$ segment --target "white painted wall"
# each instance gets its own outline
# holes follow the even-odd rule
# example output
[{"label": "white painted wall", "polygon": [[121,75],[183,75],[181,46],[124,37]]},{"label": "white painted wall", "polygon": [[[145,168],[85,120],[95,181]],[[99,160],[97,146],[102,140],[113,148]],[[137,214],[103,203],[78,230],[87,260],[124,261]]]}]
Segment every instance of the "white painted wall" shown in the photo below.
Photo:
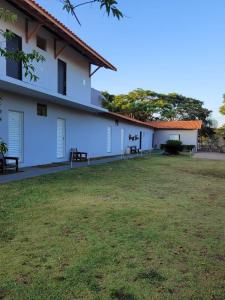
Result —
[{"label": "white painted wall", "polygon": [[[3,92],[2,113],[2,121],[0,121],[0,136],[6,142],[8,142],[8,110],[24,112],[24,161],[20,166],[29,166],[69,160],[70,148],[77,148],[81,151],[88,152],[90,157],[96,157],[121,154],[121,128],[123,128],[125,137],[124,146],[126,147],[136,145],[139,149],[139,140],[135,141],[129,141],[129,134],[134,135],[139,135],[141,130],[143,133],[143,150],[149,150],[152,146],[152,140],[153,130],[150,128],[139,126],[129,123],[119,121],[118,126],[114,119],[104,117],[98,114],[92,114],[65,107],[50,103],[48,103],[48,117],[43,117],[37,116],[36,106],[38,101],[34,99],[10,93]],[[57,118],[61,118],[66,120],[66,157],[57,160]],[[112,126],[112,152],[107,154],[107,127]]]},{"label": "white painted wall", "polygon": [[[34,35],[28,43],[26,43],[25,36],[25,16],[19,11],[5,1],[1,0],[1,6],[9,9],[18,16],[18,20],[15,24],[5,23],[1,20],[0,23],[0,28],[4,30],[8,29],[22,37],[23,43],[22,42],[24,52],[30,52],[34,49],[44,56],[46,60],[44,63],[34,63],[35,67],[35,73],[40,79],[36,82],[30,82],[29,78],[23,76],[23,80],[29,87],[34,86],[41,91],[49,94],[54,93],[58,93],[58,78],[57,74],[58,66],[58,61],[54,57],[54,35],[42,27],[37,34],[47,39],[47,51],[44,51],[36,47],[36,35]],[[71,98],[72,101],[87,104],[91,104],[91,80],[89,77],[89,63],[87,59],[82,56],[72,48],[67,47],[58,58],[67,63],[67,97]],[[0,79],[6,79],[10,82],[15,82],[20,83],[20,81],[6,77],[6,63],[4,57],[0,57]],[[33,25],[31,22],[29,30],[31,32],[35,25],[35,21]]]},{"label": "white painted wall", "polygon": [[101,107],[103,107],[103,104],[102,106],[104,98],[99,90],[97,90],[93,88],[91,88],[91,103],[96,106]]},{"label": "white painted wall", "polygon": [[169,139],[171,134],[180,134],[180,139],[184,145],[195,145],[197,148],[198,134],[198,130],[156,130],[154,134],[154,147],[159,149],[161,144],[165,144]]}]

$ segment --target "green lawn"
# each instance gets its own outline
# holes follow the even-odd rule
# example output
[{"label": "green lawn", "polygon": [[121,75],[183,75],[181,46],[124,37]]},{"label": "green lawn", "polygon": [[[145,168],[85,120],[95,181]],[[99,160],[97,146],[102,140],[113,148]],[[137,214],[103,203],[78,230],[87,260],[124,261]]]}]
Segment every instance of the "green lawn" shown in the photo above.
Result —
[{"label": "green lawn", "polygon": [[187,157],[162,157],[156,156],[69,171],[0,186],[0,200],[1,206],[0,215],[0,299],[53,299],[118,299],[122,300],[147,299],[225,299],[225,162],[198,160],[191,160]]}]

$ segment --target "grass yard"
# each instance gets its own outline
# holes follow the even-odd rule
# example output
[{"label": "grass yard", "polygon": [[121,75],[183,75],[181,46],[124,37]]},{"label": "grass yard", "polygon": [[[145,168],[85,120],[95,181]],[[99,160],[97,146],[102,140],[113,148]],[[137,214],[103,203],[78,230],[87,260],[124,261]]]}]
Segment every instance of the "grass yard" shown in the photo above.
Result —
[{"label": "grass yard", "polygon": [[225,162],[198,160],[191,160],[187,157],[161,157],[157,156],[80,169],[0,186],[0,200],[1,206],[0,215],[0,299],[88,299],[116,299],[123,300],[148,299],[225,299]]}]

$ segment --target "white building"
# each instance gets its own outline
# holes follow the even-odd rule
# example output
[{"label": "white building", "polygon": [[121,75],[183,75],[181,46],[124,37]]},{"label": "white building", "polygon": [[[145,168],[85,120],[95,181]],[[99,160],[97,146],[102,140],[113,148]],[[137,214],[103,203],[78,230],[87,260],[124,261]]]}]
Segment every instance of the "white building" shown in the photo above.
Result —
[{"label": "white building", "polygon": [[195,146],[196,151],[198,148],[198,142],[199,130],[201,129],[202,125],[202,121],[198,120],[193,120],[191,121],[156,121],[148,122],[148,124],[152,126],[155,130],[153,138],[153,145],[152,143],[153,148],[159,149],[162,144],[167,144],[165,143],[169,140],[177,140],[181,141],[184,145],[191,145]]},{"label": "white building", "polygon": [[136,146],[144,150],[150,150],[152,146],[153,129],[151,125],[115,114],[109,113],[101,107],[96,91],[91,89],[92,65],[116,71],[116,68],[81,40],[68,29],[32,0],[1,0],[1,6],[13,12],[18,16],[18,20],[13,24],[0,21],[0,28],[4,30],[10,30],[16,35],[5,43],[8,50],[19,49],[29,53],[34,49],[44,56],[47,61],[35,64],[35,71],[40,80],[36,82],[30,82],[29,77],[25,77],[21,63],[0,58],[0,94],[1,98],[0,119],[0,137],[8,144],[9,150],[8,156],[15,156],[20,158],[20,166],[30,166],[55,162],[68,161],[71,148],[76,148],[80,151],[87,152],[89,157],[110,156],[122,154],[130,146]]}]

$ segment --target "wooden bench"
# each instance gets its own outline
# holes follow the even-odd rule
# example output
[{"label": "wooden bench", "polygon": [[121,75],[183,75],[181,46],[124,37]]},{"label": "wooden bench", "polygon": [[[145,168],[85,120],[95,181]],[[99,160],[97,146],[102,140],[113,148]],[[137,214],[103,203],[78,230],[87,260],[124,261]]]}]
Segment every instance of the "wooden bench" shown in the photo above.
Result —
[{"label": "wooden bench", "polygon": [[[7,157],[2,154],[4,153],[0,153],[0,170],[3,174],[6,170],[13,169],[15,169],[17,173],[19,170],[19,158],[15,157]],[[14,161],[14,163],[8,162],[9,160],[12,161]]]},{"label": "wooden bench", "polygon": [[135,154],[139,153],[139,148],[138,150],[137,146],[130,146],[130,154]]},{"label": "wooden bench", "polygon": [[73,162],[80,162],[87,161],[88,159],[88,154],[85,152],[80,152],[76,149],[71,149],[70,161]]}]

